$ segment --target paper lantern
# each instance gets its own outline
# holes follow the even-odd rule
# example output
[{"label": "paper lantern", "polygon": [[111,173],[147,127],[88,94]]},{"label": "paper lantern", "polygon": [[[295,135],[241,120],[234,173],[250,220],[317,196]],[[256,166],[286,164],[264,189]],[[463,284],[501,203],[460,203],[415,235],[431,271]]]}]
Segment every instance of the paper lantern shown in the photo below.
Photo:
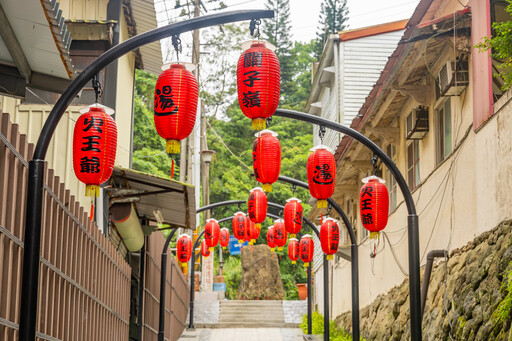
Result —
[{"label": "paper lantern", "polygon": [[267,244],[270,248],[272,253],[273,252],[274,252],[275,247],[276,247],[274,235],[274,226],[270,226],[267,231]]},{"label": "paper lantern", "polygon": [[283,219],[277,219],[274,223],[274,238],[276,246],[278,251],[282,251],[284,246],[286,245],[287,238],[287,234]]},{"label": "paper lantern", "polygon": [[225,250],[227,246],[228,248],[230,236],[229,229],[227,228],[222,228],[220,231],[220,239],[219,237],[221,247]]},{"label": "paper lantern", "polygon": [[184,273],[187,273],[188,263],[191,257],[192,251],[192,240],[189,235],[183,234],[178,238],[177,245],[177,257],[183,268]]},{"label": "paper lantern", "polygon": [[210,219],[206,221],[205,230],[205,240],[206,244],[209,248],[210,251],[213,251],[218,242],[220,233],[220,227],[218,221],[214,219]]},{"label": "paper lantern", "polygon": [[306,268],[308,267],[310,262],[312,261],[314,253],[314,243],[311,235],[304,235],[301,239],[299,244],[300,252],[300,258],[304,263],[304,267]]},{"label": "paper lantern", "polygon": [[245,218],[245,222],[244,229],[245,229],[244,234],[244,241],[247,241],[249,245],[252,245],[251,240],[251,224],[253,229],[255,228],[255,224],[251,221],[249,217],[246,214]]},{"label": "paper lantern", "polygon": [[339,239],[339,227],[336,220],[332,218],[326,218],[323,222],[320,229],[320,236],[321,246],[323,251],[327,256],[327,260],[331,260],[334,254],[338,251]]},{"label": "paper lantern", "polygon": [[286,202],[284,209],[284,220],[286,229],[289,234],[291,238],[295,238],[296,234],[299,233],[302,227],[303,219],[303,208],[299,199],[295,198],[289,198]]},{"label": "paper lantern", "polygon": [[206,242],[203,238],[203,241],[201,243],[201,253],[203,257],[208,257],[210,254],[210,250],[206,243]]},{"label": "paper lantern", "polygon": [[245,234],[246,228],[245,229],[246,219],[245,214],[242,212],[236,212],[234,216],[232,221],[233,233],[234,237],[239,241],[239,244],[243,244],[245,238]]},{"label": "paper lantern", "polygon": [[334,156],[328,147],[320,145],[311,149],[314,152],[308,157],[307,166],[307,173],[309,189],[311,195],[318,200],[317,204],[317,208],[327,208],[327,199],[331,197],[335,188],[336,166]]},{"label": "paper lantern", "polygon": [[280,86],[280,68],[278,59],[275,53],[270,49],[265,46],[265,42],[261,41],[253,41],[249,49],[245,50],[241,55],[238,61],[237,70],[237,88],[239,104],[242,111],[248,118],[252,119],[252,129],[261,130],[266,128],[265,120],[273,115],[277,108],[279,102]]},{"label": "paper lantern", "polygon": [[154,117],[156,129],[159,135],[163,138],[167,140],[166,149],[168,153],[176,154],[180,153],[180,141],[190,135],[194,126],[197,113],[198,93],[198,85],[196,79],[192,73],[186,69],[184,65],[178,64],[174,64],[162,72],[158,78],[156,83],[154,101]]},{"label": "paper lantern", "polygon": [[289,260],[290,258],[292,264],[296,264],[297,259],[298,260],[300,252],[299,243],[299,241],[295,238],[290,238],[288,242],[288,252]]},{"label": "paper lantern", "polygon": [[248,231],[249,243],[251,245],[255,244],[257,239],[259,238],[260,230],[261,229],[257,228],[255,223],[253,222],[248,218],[246,223],[248,227],[247,230]]},{"label": "paper lantern", "polygon": [[375,239],[379,237],[379,232],[386,227],[388,219],[389,209],[389,196],[388,191],[384,183],[385,181],[375,176],[371,176],[363,179],[363,185],[360,191],[360,213],[362,224],[370,233],[370,239]]},{"label": "paper lantern", "polygon": [[277,134],[269,130],[264,130],[254,135],[257,137],[253,144],[252,159],[253,157],[253,168],[256,180],[262,184],[262,187],[265,192],[271,192],[273,183],[277,181],[280,173],[281,161],[281,149],[279,140],[277,138]]},{"label": "paper lantern", "polygon": [[99,185],[103,183],[109,179],[112,173],[116,156],[117,140],[117,129],[116,124],[109,113],[114,114],[113,110],[98,104],[95,104],[80,110],[81,115],[76,122],[74,130],[73,141],[73,165],[75,174],[80,181],[86,184],[85,196],[95,197],[99,196]]},{"label": "paper lantern", "polygon": [[249,220],[256,224],[256,228],[261,229],[261,223],[266,219],[267,209],[267,197],[260,187],[256,187],[251,190],[247,203],[248,208]]}]

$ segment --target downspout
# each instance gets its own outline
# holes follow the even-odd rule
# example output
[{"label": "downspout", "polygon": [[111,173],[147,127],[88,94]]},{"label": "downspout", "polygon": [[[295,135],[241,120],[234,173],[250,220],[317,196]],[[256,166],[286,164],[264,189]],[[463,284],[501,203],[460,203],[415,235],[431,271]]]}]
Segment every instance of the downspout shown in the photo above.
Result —
[{"label": "downspout", "polygon": [[434,259],[442,257],[448,258],[448,250],[431,250],[427,255],[427,260],[425,268],[424,276],[422,284],[421,297],[421,310],[422,318],[424,312],[425,304],[428,291],[429,285],[433,264]]},{"label": "downspout", "polygon": [[[143,322],[144,300],[144,286],[145,262],[146,243],[148,239],[145,236],[145,240],[143,246],[140,251],[139,264],[139,286],[138,301],[139,305],[138,314],[137,324],[138,330],[138,340],[142,340],[143,328],[144,320]],[[143,223],[147,225],[147,221]]]}]

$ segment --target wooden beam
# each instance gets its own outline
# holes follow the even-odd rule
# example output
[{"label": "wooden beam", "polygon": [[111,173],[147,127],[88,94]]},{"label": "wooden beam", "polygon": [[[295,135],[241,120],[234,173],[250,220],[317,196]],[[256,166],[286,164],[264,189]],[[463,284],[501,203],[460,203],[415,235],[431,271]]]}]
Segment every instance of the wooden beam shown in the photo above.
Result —
[{"label": "wooden beam", "polygon": [[400,131],[398,127],[368,127],[366,130],[367,132],[372,134],[380,138],[384,138],[388,143],[395,143],[399,141],[400,135]]},{"label": "wooden beam", "polygon": [[21,74],[24,76],[28,84],[31,79],[31,75],[32,71],[28,62],[25,56],[24,52],[19,43],[9,22],[6,14],[0,3],[0,34],[8,50],[8,51]]}]

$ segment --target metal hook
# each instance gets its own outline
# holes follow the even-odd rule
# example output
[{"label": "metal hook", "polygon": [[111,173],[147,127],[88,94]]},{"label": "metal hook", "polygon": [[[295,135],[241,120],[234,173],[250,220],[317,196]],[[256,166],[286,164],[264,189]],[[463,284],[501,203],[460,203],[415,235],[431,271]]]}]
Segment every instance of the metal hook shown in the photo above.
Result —
[{"label": "metal hook", "polygon": [[181,38],[180,40],[179,35],[173,35],[172,38],[172,44],[176,52],[177,59],[179,62],[179,53],[183,52],[182,51]]},{"label": "metal hook", "polygon": [[238,203],[238,210],[241,211],[241,203]]},{"label": "metal hook", "polygon": [[322,145],[323,143],[323,139],[325,135],[326,131],[326,127],[321,125],[319,128],[319,133],[318,133],[321,143]]},{"label": "metal hook", "polygon": [[100,97],[101,97],[103,92],[101,86],[101,84],[99,80],[99,75],[97,74],[93,76],[92,81],[92,85],[94,89],[95,93],[95,102],[98,103],[99,96]]},{"label": "metal hook", "polygon": [[249,27],[251,36],[252,36],[257,39],[259,39],[260,35],[259,25],[261,24],[261,20],[259,19],[251,19]]},{"label": "metal hook", "polygon": [[266,124],[267,128],[271,125],[272,121],[272,117],[270,117],[266,119]]},{"label": "metal hook", "polygon": [[297,186],[295,184],[292,184],[292,193],[294,196]]},{"label": "metal hook", "polygon": [[371,164],[373,168],[373,175],[376,175],[377,171],[378,158],[377,154],[374,154],[371,160]]}]

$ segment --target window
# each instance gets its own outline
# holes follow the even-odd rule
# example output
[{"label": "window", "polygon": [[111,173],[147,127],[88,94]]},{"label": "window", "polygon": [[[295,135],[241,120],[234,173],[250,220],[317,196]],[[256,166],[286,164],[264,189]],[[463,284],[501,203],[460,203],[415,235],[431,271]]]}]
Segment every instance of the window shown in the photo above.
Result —
[{"label": "window", "polygon": [[[389,212],[391,213],[397,206],[397,184],[396,180],[392,175],[390,171],[387,171],[387,185],[389,192]],[[394,144],[389,144],[387,147],[386,151],[388,156],[390,157],[392,161],[396,163],[396,148]]]},{"label": "window", "polygon": [[452,132],[451,109],[451,102],[449,98],[442,102],[436,111],[437,129],[437,162],[438,164],[444,160],[451,153],[452,149]]},{"label": "window", "polygon": [[409,189],[413,190],[418,186],[420,182],[419,159],[420,159],[419,154],[419,140],[411,140],[407,145],[407,177],[408,181]]}]

